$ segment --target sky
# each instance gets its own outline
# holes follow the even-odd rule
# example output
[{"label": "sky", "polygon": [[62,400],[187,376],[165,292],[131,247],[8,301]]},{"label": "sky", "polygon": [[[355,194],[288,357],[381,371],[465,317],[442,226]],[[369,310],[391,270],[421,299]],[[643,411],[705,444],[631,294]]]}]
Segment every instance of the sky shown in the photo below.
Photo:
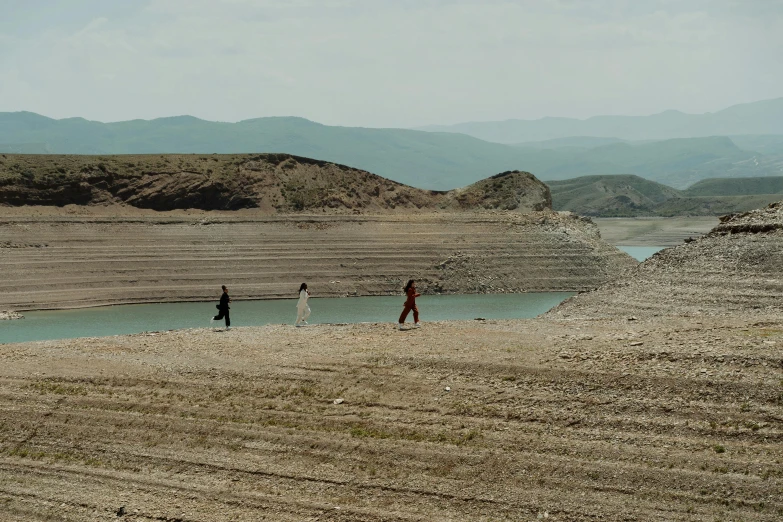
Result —
[{"label": "sky", "polygon": [[102,122],[189,114],[206,120],[234,121],[267,116],[299,116],[330,125],[392,127],[553,116],[584,118],[604,114],[646,115],[672,109],[690,113],[712,112],[732,105],[783,96],[783,0],[0,0],[0,111],[30,111],[56,118],[78,116]]}]

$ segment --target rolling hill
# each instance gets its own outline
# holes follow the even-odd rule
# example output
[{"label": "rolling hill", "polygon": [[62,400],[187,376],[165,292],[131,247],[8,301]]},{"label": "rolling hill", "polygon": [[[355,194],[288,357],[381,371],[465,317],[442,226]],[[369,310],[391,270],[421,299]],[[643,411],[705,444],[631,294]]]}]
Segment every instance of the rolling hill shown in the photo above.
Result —
[{"label": "rolling hill", "polygon": [[752,150],[765,155],[783,155],[783,134],[777,134],[773,135],[736,135],[730,136],[731,140],[740,148],[746,150]]},{"label": "rolling hill", "polygon": [[778,175],[783,174],[783,156],[766,156],[739,148],[728,137],[714,136],[703,138],[690,138],[636,143],[616,142],[589,148],[569,147],[554,149],[521,148],[525,153],[528,169],[544,180],[558,180],[589,175],[633,174],[678,188],[684,188],[702,179],[731,176],[741,177]]},{"label": "rolling hill", "polygon": [[588,176],[565,180],[548,182],[552,194],[553,208],[557,210],[568,210],[581,215],[598,216],[655,215],[655,206],[670,199],[681,197],[680,192],[673,188],[632,175],[604,175],[602,176]]},{"label": "rolling hill", "polygon": [[682,192],[688,196],[729,196],[752,195],[767,194],[771,195],[778,194],[783,194],[783,176],[777,176],[773,177],[743,178],[717,178],[701,180]]},{"label": "rolling hill", "polygon": [[522,148],[553,149],[570,149],[575,150],[579,149],[584,150],[590,149],[605,145],[617,143],[627,142],[627,140],[622,140],[618,138],[610,137],[571,136],[570,136],[569,137],[557,138],[547,140],[524,142],[513,145]]},{"label": "rolling hill", "polygon": [[430,191],[403,185],[368,172],[333,163],[285,154],[227,155],[125,155],[111,156],[13,155],[1,154],[0,159],[0,205],[86,206],[123,204],[133,207],[161,211],[181,209],[219,210],[258,209],[269,214],[305,211],[334,212],[441,210],[503,209],[527,212],[552,209],[549,188],[529,173],[508,171],[453,191]]},{"label": "rolling hill", "polygon": [[728,179],[707,179],[697,183],[685,190],[679,190],[632,175],[606,175],[602,176],[587,176],[567,180],[547,182],[550,187],[554,209],[571,211],[581,215],[607,217],[706,215],[721,215],[746,211],[764,206],[780,199],[783,192],[783,177]]},{"label": "rolling hill", "polygon": [[491,209],[528,211],[552,208],[589,216],[640,216],[717,215],[748,210],[778,200],[783,192],[783,177],[704,180],[685,190],[680,190],[633,175],[598,175],[543,183],[527,172],[508,171],[451,191],[433,191],[411,187],[365,171],[334,163],[286,154],[205,155],[183,154],[161,155],[58,155],[0,154],[0,205],[97,206],[121,204],[144,209],[163,210],[186,209],[219,210],[258,209],[269,214],[304,211],[354,212]]}]

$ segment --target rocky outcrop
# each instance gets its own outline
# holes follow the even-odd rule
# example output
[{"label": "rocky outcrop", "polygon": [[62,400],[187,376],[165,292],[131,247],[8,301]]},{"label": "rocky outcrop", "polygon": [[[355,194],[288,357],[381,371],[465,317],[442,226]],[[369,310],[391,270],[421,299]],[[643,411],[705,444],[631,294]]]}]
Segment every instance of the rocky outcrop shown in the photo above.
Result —
[{"label": "rocky outcrop", "polygon": [[550,316],[576,318],[676,315],[692,316],[734,313],[783,313],[783,202],[777,202],[765,208],[721,218],[721,223],[705,236],[687,243],[658,253],[624,276],[593,291],[576,296],[549,312]]},{"label": "rocky outcrop", "polygon": [[229,210],[253,208],[272,213],[285,213],[309,211],[346,211],[355,212],[423,209],[428,210],[446,209],[453,210],[498,209],[526,212],[551,208],[549,189],[531,174],[516,171],[503,173],[465,188],[446,192],[421,190],[386,179],[368,172],[328,162],[284,154],[257,154],[253,155],[174,155],[106,156],[0,155],[0,204],[9,205],[85,206],[118,204],[161,211],[180,209]]},{"label": "rocky outcrop", "polygon": [[25,317],[24,316],[17,312],[11,311],[6,311],[0,311],[0,320],[11,320],[22,319]]}]

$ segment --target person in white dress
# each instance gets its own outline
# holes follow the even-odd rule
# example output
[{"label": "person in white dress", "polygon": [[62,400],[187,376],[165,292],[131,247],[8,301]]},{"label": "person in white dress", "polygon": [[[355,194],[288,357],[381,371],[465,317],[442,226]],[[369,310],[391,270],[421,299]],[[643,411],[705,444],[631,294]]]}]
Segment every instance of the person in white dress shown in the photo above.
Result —
[{"label": "person in white dress", "polygon": [[297,305],[297,315],[296,326],[307,325],[307,319],[311,312],[310,308],[307,302],[310,294],[306,283],[302,283],[299,290],[299,299]]}]

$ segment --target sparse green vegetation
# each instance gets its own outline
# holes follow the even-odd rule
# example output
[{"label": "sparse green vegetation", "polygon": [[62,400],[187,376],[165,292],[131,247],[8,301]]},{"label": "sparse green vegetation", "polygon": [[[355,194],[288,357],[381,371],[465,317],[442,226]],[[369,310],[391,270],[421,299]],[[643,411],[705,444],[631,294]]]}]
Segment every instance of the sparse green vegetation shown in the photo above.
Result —
[{"label": "sparse green vegetation", "polygon": [[778,193],[783,199],[783,176],[772,176],[768,177],[732,178],[714,178],[701,180],[681,192],[685,195],[692,197],[721,196],[777,195]]},{"label": "sparse green vegetation", "polygon": [[39,381],[30,384],[30,387],[43,395],[47,394],[66,395],[87,395],[87,392],[85,388],[81,386],[58,382],[48,381]]}]

